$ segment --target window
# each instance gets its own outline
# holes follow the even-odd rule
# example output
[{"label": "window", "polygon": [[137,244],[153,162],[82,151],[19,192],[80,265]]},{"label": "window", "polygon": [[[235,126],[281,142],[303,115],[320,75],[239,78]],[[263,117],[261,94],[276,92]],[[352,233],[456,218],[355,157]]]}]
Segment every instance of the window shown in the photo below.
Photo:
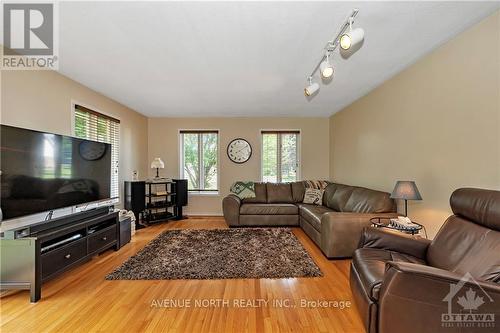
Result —
[{"label": "window", "polygon": [[299,131],[262,131],[262,180],[265,182],[292,182],[298,180],[299,174]]},{"label": "window", "polygon": [[218,191],[218,131],[185,131],[180,131],[181,151],[181,178],[188,180],[188,190],[202,192],[214,192]]},{"label": "window", "polygon": [[74,134],[76,137],[111,144],[111,198],[119,198],[119,182],[118,178],[119,174],[119,153],[120,131],[120,121],[111,117],[102,114],[79,105],[75,105],[74,116]]}]

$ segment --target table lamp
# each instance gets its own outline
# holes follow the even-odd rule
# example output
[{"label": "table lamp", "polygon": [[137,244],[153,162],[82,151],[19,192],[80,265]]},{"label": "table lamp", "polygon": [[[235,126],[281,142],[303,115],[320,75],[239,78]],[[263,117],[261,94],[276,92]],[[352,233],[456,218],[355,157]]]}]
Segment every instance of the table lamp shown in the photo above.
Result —
[{"label": "table lamp", "polygon": [[398,199],[403,199],[405,202],[405,216],[407,216],[407,200],[423,200],[416,185],[414,181],[397,181],[397,182],[389,198]]},{"label": "table lamp", "polygon": [[154,159],[151,163],[151,168],[154,169],[156,168],[156,177],[154,178],[159,178],[159,171],[160,167],[162,170],[165,166],[164,162],[160,159],[162,158],[156,157],[158,158],[154,158]]}]

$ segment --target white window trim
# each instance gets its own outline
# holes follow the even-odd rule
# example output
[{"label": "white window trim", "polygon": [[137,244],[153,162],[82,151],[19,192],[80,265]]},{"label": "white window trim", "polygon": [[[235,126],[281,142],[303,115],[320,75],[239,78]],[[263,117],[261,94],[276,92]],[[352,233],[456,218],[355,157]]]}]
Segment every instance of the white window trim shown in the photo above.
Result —
[{"label": "white window trim", "polygon": [[[301,176],[302,165],[301,154],[302,146],[301,148],[302,142],[302,133],[301,129],[259,129],[260,143],[260,181],[263,182],[263,162],[264,164],[263,157],[264,153],[263,140],[263,132],[270,131],[281,132],[298,131],[297,146],[297,177],[296,181],[300,181],[302,179]],[[282,150],[279,148],[278,156]],[[279,138],[278,141],[279,144]],[[279,170],[279,165],[278,168]]]},{"label": "white window trim", "polygon": [[[87,104],[71,98],[71,108],[70,112],[71,118],[71,136],[76,138],[75,131],[75,120],[76,104],[102,114],[119,120],[121,125],[122,120],[121,118],[113,114],[106,112],[101,111],[100,109],[92,105]],[[113,198],[105,202],[108,204],[121,205],[121,194],[123,191],[122,170],[122,165],[119,160],[118,164],[118,198]],[[121,133],[120,134],[120,144],[119,159],[120,160],[122,146]]]},{"label": "white window trim", "polygon": [[217,131],[217,191],[210,192],[194,191],[188,191],[188,196],[204,196],[215,197],[220,196],[220,184],[221,174],[220,153],[221,137],[220,133],[220,129],[216,129],[210,128],[211,129],[204,128],[206,129],[195,128],[197,129],[189,128],[178,129],[178,144],[179,152],[178,150],[179,162],[179,179],[183,179],[183,173],[184,161],[182,133],[180,132],[187,131]]}]

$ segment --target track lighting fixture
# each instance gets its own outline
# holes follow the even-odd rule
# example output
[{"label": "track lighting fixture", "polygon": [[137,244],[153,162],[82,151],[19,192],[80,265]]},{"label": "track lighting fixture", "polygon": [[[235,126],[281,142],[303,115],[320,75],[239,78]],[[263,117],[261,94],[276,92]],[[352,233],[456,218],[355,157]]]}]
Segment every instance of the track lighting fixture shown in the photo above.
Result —
[{"label": "track lighting fixture", "polygon": [[313,83],[312,80],[314,78],[310,77],[308,78],[309,84],[304,90],[305,97],[306,96],[310,96],[314,94],[318,89],[319,91],[319,84],[317,83]]},{"label": "track lighting fixture", "polygon": [[327,79],[331,78],[334,73],[334,68],[330,61],[330,58],[339,45],[342,50],[349,50],[350,54],[355,52],[358,50],[353,46],[360,46],[360,44],[364,38],[364,30],[360,28],[353,29],[352,27],[354,20],[360,10],[354,8],[352,12],[344,22],[335,38],[327,42],[325,48],[325,52],[308,78],[309,85],[304,90],[305,96],[310,96],[317,92],[320,88],[318,83],[313,83],[313,78],[318,69],[320,70],[320,74],[322,78]]},{"label": "track lighting fixture", "polygon": [[334,69],[332,65],[329,60],[329,54],[327,51],[326,58],[320,65],[320,70],[321,76],[325,79],[331,78],[332,77],[334,73]]},{"label": "track lighting fixture", "polygon": [[343,34],[340,38],[340,47],[344,50],[348,50],[353,46],[355,46],[362,41],[363,41],[364,37],[364,30],[361,28],[352,29],[353,17],[349,18],[349,31]]}]

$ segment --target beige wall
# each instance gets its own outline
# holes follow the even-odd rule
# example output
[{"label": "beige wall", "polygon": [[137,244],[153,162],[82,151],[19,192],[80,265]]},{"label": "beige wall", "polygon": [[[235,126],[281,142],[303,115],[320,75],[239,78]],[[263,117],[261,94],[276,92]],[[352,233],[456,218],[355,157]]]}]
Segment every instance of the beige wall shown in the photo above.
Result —
[{"label": "beige wall", "polygon": [[4,124],[66,135],[72,135],[72,100],[121,120],[120,133],[121,138],[120,147],[120,196],[122,196],[123,180],[131,179],[133,170],[137,170],[143,174],[147,171],[147,118],[136,112],[56,72],[42,70],[40,71],[2,71],[1,78],[1,104],[0,121]]},{"label": "beige wall", "polygon": [[397,180],[415,180],[423,196],[423,201],[409,203],[409,216],[426,225],[432,237],[450,212],[448,199],[453,190],[459,187],[467,186],[500,189],[500,11],[496,13],[450,41],[370,93],[330,118],[330,142],[331,148],[330,175],[335,181],[391,191]]},{"label": "beige wall", "polygon": [[[397,179],[415,179],[425,200],[410,203],[410,216],[426,225],[432,237],[450,212],[448,200],[453,189],[463,186],[500,188],[500,13],[497,13],[452,40],[356,102],[330,118],[329,122],[324,118],[148,118],[54,71],[2,71],[1,76],[1,123],[62,134],[71,135],[71,102],[75,101],[94,108],[121,120],[120,182],[131,178],[132,170],[138,170],[141,179],[153,174],[148,163],[155,157],[160,157],[167,163],[162,175],[179,177],[179,129],[220,129],[220,192],[218,196],[190,196],[189,214],[221,214],[221,199],[227,194],[230,184],[237,180],[260,180],[260,129],[301,129],[301,179],[330,178],[334,181],[391,191]],[[241,165],[230,162],[226,155],[227,144],[235,137],[245,137],[253,146],[253,155],[250,161]]]},{"label": "beige wall", "polygon": [[[7,71],[2,73],[1,84],[1,108],[0,119],[2,124],[10,125],[67,135],[72,135],[71,114],[72,102],[76,102],[115,117],[121,120],[120,177],[120,195],[122,195],[123,180],[131,180],[132,170],[138,170],[140,179],[153,175],[148,163],[155,157],[159,156],[167,163],[163,174],[172,177],[179,177],[179,129],[220,129],[220,192],[218,196],[191,196],[187,212],[191,214],[200,214],[217,215],[221,214],[221,200],[227,193],[233,181],[243,179],[260,180],[260,129],[301,129],[301,176],[305,179],[327,179],[329,175],[329,142],[328,138],[329,126],[327,118],[153,118],[149,119],[126,107],[56,72],[44,71]],[[240,165],[230,162],[226,155],[226,148],[229,141],[237,137],[247,138],[253,148],[253,154],[250,162]]]},{"label": "beige wall", "polygon": [[[188,214],[217,215],[222,213],[221,201],[223,197],[229,193],[229,188],[235,180],[260,180],[261,147],[260,134],[260,129],[301,129],[301,179],[327,179],[329,175],[329,126],[327,118],[149,118],[149,158],[150,162],[154,157],[160,157],[166,162],[166,169],[162,170],[162,176],[178,177],[180,172],[179,161],[179,129],[219,129],[219,160],[220,190],[218,196],[198,195],[191,195],[187,210]],[[253,149],[252,158],[244,164],[235,164],[228,159],[226,152],[227,145],[233,138],[242,137],[249,141]],[[148,174],[153,175],[154,169]]]}]

